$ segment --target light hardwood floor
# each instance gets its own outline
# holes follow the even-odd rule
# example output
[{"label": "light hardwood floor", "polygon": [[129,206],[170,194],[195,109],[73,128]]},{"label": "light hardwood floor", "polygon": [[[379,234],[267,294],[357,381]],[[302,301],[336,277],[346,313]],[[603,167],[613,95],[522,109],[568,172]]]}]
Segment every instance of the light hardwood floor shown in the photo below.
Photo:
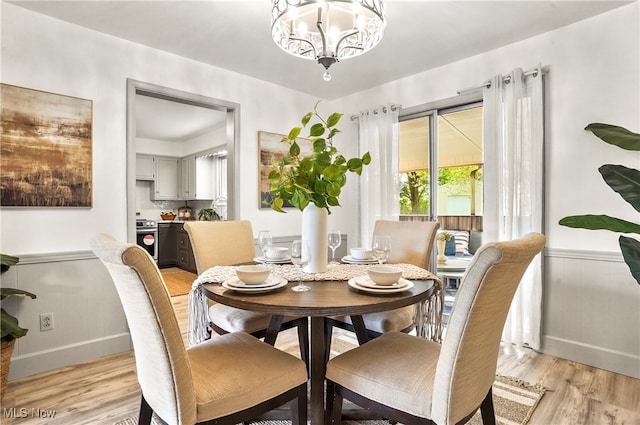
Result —
[{"label": "light hardwood floor", "polygon": [[[125,425],[120,421],[128,416],[137,417],[140,392],[136,379],[133,352],[127,352],[99,359],[86,363],[24,378],[9,383],[0,414],[0,424],[42,425],[110,424]],[[535,425],[572,424],[596,425],[607,424],[640,424],[640,380],[554,357],[528,351],[519,353],[502,353],[499,359],[498,374],[517,377],[531,383],[539,383],[548,389],[528,423]],[[171,298],[186,342],[186,332],[188,303],[186,295]],[[280,334],[276,347],[297,354],[297,336],[294,329]],[[350,333],[340,332],[335,337],[356,342]],[[37,417],[38,413],[50,417]]]}]

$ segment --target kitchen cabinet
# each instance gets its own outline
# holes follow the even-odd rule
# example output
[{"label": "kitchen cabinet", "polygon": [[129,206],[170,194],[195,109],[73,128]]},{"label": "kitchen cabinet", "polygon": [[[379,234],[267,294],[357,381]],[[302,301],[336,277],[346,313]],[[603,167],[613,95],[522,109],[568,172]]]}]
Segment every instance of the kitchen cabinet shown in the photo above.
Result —
[{"label": "kitchen cabinet", "polygon": [[157,156],[155,159],[155,176],[154,199],[159,200],[175,200],[179,199],[179,189],[178,185],[179,179],[179,159],[172,157],[163,157]]},{"label": "kitchen cabinet", "polygon": [[153,181],[155,178],[155,157],[152,155],[136,154],[136,180],[149,180]]},{"label": "kitchen cabinet", "polygon": [[181,158],[180,165],[180,198],[186,200],[213,200],[213,182],[214,178],[213,167],[213,160],[211,156],[200,157],[196,157],[196,154]]},{"label": "kitchen cabinet", "polygon": [[177,251],[178,245],[177,233],[178,225],[171,223],[158,223],[158,267],[169,267],[176,266],[178,257]]},{"label": "kitchen cabinet", "polygon": [[177,231],[177,237],[178,241],[177,248],[177,264],[179,268],[189,271],[193,273],[197,273],[195,262],[195,260],[190,242],[189,236],[183,228],[181,224]]}]

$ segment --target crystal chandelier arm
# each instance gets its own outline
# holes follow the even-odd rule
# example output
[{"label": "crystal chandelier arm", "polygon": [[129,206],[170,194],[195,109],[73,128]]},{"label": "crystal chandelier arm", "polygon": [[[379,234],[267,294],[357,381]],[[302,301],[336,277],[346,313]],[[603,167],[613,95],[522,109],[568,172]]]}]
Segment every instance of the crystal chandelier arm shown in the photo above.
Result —
[{"label": "crystal chandelier arm", "polygon": [[290,35],[288,40],[303,42],[307,44],[312,48],[301,52],[298,52],[302,55],[303,55],[312,50],[314,54],[314,58],[318,56],[316,49],[312,42],[306,39],[294,36],[295,35]]},{"label": "crystal chandelier arm", "polygon": [[[344,40],[345,41],[348,37],[359,34],[359,29],[352,29],[354,30],[341,37],[340,39],[336,45],[336,49],[335,49],[337,58],[341,56],[339,54],[340,50],[340,46]],[[363,47],[360,45],[349,45],[344,47],[345,49],[350,48],[359,50],[363,50]]]}]

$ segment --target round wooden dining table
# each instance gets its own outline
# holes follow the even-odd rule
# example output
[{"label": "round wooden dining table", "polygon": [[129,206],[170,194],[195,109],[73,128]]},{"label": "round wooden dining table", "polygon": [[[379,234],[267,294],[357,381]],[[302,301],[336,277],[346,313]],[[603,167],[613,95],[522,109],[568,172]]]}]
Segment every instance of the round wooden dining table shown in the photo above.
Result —
[{"label": "round wooden dining table", "polygon": [[204,294],[213,301],[237,308],[271,314],[271,320],[264,342],[274,344],[284,316],[308,316],[311,322],[310,347],[311,356],[310,375],[311,394],[310,399],[310,420],[313,425],[323,424],[325,419],[324,390],[324,380],[326,368],[325,359],[326,342],[325,337],[325,318],[329,316],[340,316],[347,315],[351,317],[360,344],[366,342],[367,336],[362,317],[363,314],[392,310],[426,301],[435,293],[435,282],[431,279],[426,280],[413,280],[413,287],[405,291],[386,294],[374,294],[360,291],[349,286],[346,281],[322,281],[304,282],[312,288],[304,293],[290,290],[297,282],[289,282],[286,286],[270,292],[258,293],[243,293],[224,288],[219,284],[202,284]]}]

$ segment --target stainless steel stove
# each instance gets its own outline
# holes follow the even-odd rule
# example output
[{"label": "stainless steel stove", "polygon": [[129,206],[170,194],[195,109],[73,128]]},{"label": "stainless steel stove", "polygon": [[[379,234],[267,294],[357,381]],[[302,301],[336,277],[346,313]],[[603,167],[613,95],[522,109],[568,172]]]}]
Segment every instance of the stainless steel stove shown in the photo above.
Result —
[{"label": "stainless steel stove", "polygon": [[157,221],[146,219],[136,219],[136,238],[137,244],[146,250],[153,258],[157,263],[158,259],[158,228]]}]

